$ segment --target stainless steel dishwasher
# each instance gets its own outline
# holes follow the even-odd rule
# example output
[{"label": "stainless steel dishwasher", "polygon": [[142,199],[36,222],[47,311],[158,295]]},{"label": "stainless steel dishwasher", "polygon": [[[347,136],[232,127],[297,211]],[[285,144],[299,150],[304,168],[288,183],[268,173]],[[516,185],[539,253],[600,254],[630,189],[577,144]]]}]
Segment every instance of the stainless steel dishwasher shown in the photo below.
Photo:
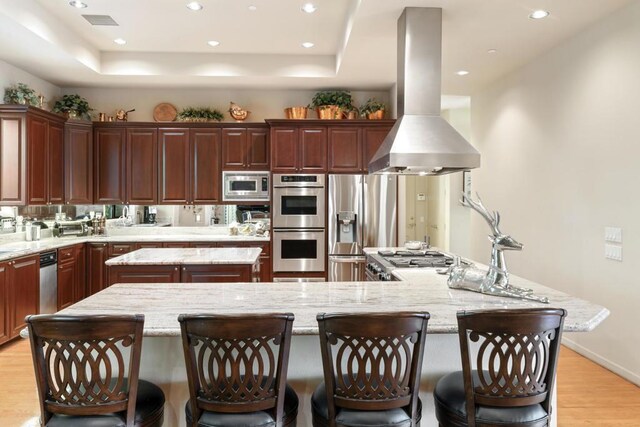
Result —
[{"label": "stainless steel dishwasher", "polygon": [[40,274],[39,291],[40,295],[39,304],[39,314],[49,314],[57,312],[57,252],[55,251],[40,253]]}]

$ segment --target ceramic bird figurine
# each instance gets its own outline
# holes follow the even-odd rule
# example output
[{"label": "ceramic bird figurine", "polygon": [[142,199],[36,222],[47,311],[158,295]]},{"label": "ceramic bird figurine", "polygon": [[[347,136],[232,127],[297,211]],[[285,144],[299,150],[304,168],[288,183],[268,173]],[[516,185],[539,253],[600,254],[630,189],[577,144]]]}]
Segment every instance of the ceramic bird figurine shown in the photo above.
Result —
[{"label": "ceramic bird figurine", "polygon": [[230,102],[230,106],[229,110],[228,110],[232,118],[237,121],[243,121],[247,118],[251,111],[245,110],[241,107],[233,102]]}]

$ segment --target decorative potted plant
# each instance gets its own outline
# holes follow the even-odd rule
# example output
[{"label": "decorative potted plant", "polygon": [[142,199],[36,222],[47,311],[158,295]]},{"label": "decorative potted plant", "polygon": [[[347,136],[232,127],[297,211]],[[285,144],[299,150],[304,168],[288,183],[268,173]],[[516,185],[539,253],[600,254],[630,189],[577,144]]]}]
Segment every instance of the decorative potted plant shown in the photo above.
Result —
[{"label": "decorative potted plant", "polygon": [[344,117],[345,119],[352,120],[358,119],[360,114],[359,115],[359,110],[356,106],[352,105],[350,105],[343,111]]},{"label": "decorative potted plant", "polygon": [[222,113],[218,110],[207,107],[196,108],[192,107],[185,107],[177,116],[178,121],[193,122],[201,122],[218,121],[222,121],[224,117]]},{"label": "decorative potted plant", "polygon": [[90,120],[90,112],[94,110],[89,105],[86,99],[77,94],[72,94],[70,95],[64,95],[61,100],[56,101],[53,108],[53,112],[63,114],[70,119],[78,118]]},{"label": "decorative potted plant", "polygon": [[23,83],[19,83],[10,87],[5,89],[4,102],[8,104],[18,104],[36,106],[40,105],[39,99],[37,95],[35,90],[32,89],[27,85]]},{"label": "decorative potted plant", "polygon": [[347,91],[320,91],[315,94],[310,105],[312,108],[316,108],[319,119],[341,119],[343,115],[343,111],[348,109],[353,103],[351,94]]},{"label": "decorative potted plant", "polygon": [[384,118],[386,107],[384,103],[378,101],[374,98],[370,98],[360,109],[360,113],[368,119],[371,120],[380,120]]}]

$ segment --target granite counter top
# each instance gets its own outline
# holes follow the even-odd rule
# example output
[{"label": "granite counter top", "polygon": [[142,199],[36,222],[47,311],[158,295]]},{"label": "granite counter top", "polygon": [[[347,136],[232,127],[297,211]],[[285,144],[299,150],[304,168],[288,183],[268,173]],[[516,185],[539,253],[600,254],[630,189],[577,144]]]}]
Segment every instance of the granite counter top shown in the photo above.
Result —
[{"label": "granite counter top", "polygon": [[112,286],[62,311],[61,314],[78,315],[101,314],[128,314],[141,313],[146,316],[144,331],[146,336],[178,336],[181,332],[176,318],[182,313],[218,313],[222,314],[292,312],[295,316],[293,333],[299,335],[312,335],[318,333],[316,315],[320,312],[429,311],[432,315],[428,328],[430,333],[455,333],[457,329],[456,311],[472,309],[541,307],[561,307],[567,309],[569,314],[564,325],[564,330],[570,332],[586,332],[592,330],[608,316],[609,311],[605,308],[540,285],[516,279],[518,283],[526,283],[541,294],[549,295],[552,300],[550,305],[497,297],[491,297],[476,293],[449,289],[446,284],[446,277],[414,270],[404,273],[407,281],[389,282],[321,282],[299,283],[266,283],[164,284],[160,287],[155,284],[120,284]]},{"label": "granite counter top", "polygon": [[52,238],[43,239],[38,241],[20,241],[0,244],[0,261],[70,246],[83,243],[105,243],[128,242],[254,242],[267,243],[270,241],[269,237],[245,236],[235,236],[220,234],[160,234],[156,235],[148,234],[134,234],[132,235],[98,236],[68,237]]},{"label": "granite counter top", "polygon": [[252,265],[256,263],[262,251],[258,248],[146,248],[133,251],[123,255],[107,260],[105,264],[108,266],[147,265],[204,265],[227,264],[247,264]]}]

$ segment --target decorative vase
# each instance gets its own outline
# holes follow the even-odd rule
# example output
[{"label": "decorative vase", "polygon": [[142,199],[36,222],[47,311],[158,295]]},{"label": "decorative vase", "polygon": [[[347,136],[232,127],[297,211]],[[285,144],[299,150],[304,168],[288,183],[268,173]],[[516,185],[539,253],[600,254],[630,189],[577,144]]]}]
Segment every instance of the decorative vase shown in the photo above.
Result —
[{"label": "decorative vase", "polygon": [[285,115],[287,119],[305,119],[307,118],[308,108],[306,107],[290,107],[283,110],[285,111]]},{"label": "decorative vase", "polygon": [[316,108],[317,114],[319,119],[327,120],[328,119],[342,119],[343,113],[342,108],[336,105],[327,105]]},{"label": "decorative vase", "polygon": [[350,120],[354,120],[358,118],[358,113],[359,112],[355,111],[344,112],[345,119]]},{"label": "decorative vase", "polygon": [[78,113],[77,112],[73,110],[70,110],[66,112],[65,115],[67,118],[67,119],[72,120],[77,119],[78,115]]},{"label": "decorative vase", "polygon": [[378,110],[376,111],[371,113],[367,113],[367,119],[370,120],[381,120],[384,118],[385,110]]}]

